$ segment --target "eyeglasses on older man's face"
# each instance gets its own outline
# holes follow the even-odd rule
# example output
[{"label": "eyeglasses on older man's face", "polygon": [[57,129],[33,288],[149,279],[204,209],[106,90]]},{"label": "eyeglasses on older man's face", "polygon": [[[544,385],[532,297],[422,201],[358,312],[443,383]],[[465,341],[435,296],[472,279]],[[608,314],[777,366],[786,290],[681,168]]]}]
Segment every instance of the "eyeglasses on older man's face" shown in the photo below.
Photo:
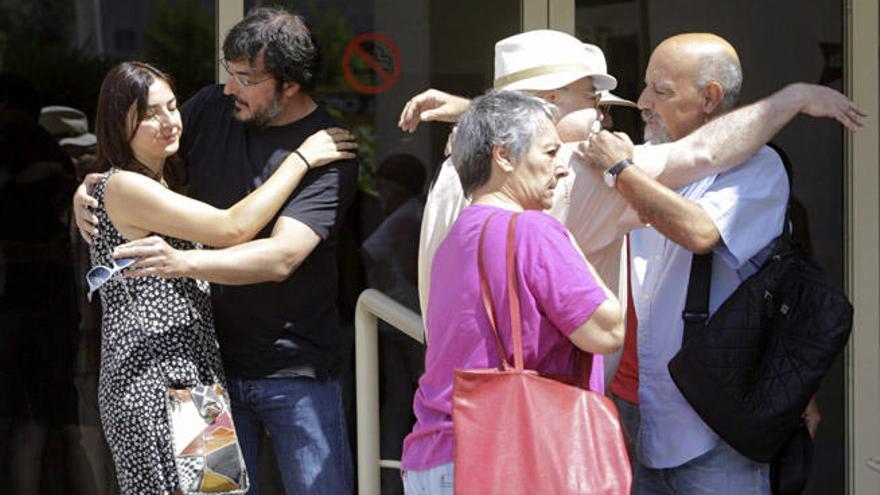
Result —
[{"label": "eyeglasses on older man's face", "polygon": [[235,80],[239,85],[246,88],[260,84],[273,79],[273,76],[269,75],[263,79],[255,80],[251,79],[251,76],[235,72],[231,70],[226,59],[222,57],[219,62],[229,76]]}]

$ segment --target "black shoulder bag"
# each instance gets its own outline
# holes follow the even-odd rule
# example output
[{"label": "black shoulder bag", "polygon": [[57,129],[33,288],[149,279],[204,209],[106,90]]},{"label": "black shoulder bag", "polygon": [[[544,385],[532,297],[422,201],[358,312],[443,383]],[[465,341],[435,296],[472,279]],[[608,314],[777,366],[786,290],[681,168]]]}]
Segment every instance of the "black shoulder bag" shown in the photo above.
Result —
[{"label": "black shoulder bag", "polygon": [[806,481],[812,452],[811,440],[801,420],[802,414],[835,359],[846,345],[852,326],[853,309],[846,295],[827,280],[821,270],[791,237],[788,212],[783,233],[776,239],[773,253],[760,270],[742,283],[709,319],[708,308],[713,254],[693,256],[685,310],[682,348],[668,365],[671,376],[682,394],[707,425],[735,449],[754,461],[775,464],[770,474],[774,493],[800,493]]}]

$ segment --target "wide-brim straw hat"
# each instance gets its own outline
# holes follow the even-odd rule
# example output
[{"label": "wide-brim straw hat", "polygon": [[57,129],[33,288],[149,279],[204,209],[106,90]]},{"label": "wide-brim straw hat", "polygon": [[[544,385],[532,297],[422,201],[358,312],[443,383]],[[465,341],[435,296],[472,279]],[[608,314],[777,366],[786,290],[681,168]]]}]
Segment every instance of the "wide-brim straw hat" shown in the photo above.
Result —
[{"label": "wide-brim straw hat", "polygon": [[607,91],[616,88],[617,80],[607,73],[607,65],[601,49],[594,45],[581,43],[578,39],[568,34],[551,30],[535,30],[502,39],[495,46],[495,74],[494,89],[515,90],[551,90],[563,87],[585,77],[591,77],[595,91]]}]

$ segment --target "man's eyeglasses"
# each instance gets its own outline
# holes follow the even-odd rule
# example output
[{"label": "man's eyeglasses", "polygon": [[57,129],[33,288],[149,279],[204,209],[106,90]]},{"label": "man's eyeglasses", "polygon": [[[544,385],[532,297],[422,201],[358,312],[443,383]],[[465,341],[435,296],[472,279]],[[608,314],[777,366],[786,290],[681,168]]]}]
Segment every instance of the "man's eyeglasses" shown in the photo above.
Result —
[{"label": "man's eyeglasses", "polygon": [[89,302],[91,302],[92,294],[113,277],[114,275],[135,262],[137,258],[112,259],[113,264],[113,268],[102,265],[95,266],[88,271],[86,275],[86,280],[89,287],[89,291],[87,295]]},{"label": "man's eyeglasses", "polygon": [[222,58],[218,61],[230,77],[234,79],[237,83],[243,87],[249,87],[257,85],[274,78],[270,75],[263,79],[257,81],[253,81],[243,77],[233,72],[229,67],[226,60]]}]

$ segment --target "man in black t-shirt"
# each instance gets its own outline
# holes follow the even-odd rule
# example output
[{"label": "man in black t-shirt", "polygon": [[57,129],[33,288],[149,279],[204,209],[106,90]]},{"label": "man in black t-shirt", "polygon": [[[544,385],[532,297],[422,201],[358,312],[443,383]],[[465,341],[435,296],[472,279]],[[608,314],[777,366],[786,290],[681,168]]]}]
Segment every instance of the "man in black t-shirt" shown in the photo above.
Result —
[{"label": "man in black t-shirt", "polygon": [[[259,493],[259,450],[264,426],[268,431],[287,493],[351,493],[353,484],[345,421],[335,369],[341,339],[337,307],[337,236],[344,212],[353,200],[357,186],[357,163],[352,160],[344,160],[308,172],[272,222],[250,242],[224,249],[176,251],[156,237],[134,241],[129,245],[156,260],[150,273],[211,280],[215,325],[226,370],[234,418],[251,481],[251,493]],[[188,163],[189,195],[221,209],[232,205],[264,182],[287,156],[315,131],[339,125],[306,93],[312,89],[321,56],[303,19],[284,10],[260,8],[253,10],[229,32],[224,42],[222,64],[230,76],[226,84],[205,87],[181,106],[184,128],[179,153]]]}]

